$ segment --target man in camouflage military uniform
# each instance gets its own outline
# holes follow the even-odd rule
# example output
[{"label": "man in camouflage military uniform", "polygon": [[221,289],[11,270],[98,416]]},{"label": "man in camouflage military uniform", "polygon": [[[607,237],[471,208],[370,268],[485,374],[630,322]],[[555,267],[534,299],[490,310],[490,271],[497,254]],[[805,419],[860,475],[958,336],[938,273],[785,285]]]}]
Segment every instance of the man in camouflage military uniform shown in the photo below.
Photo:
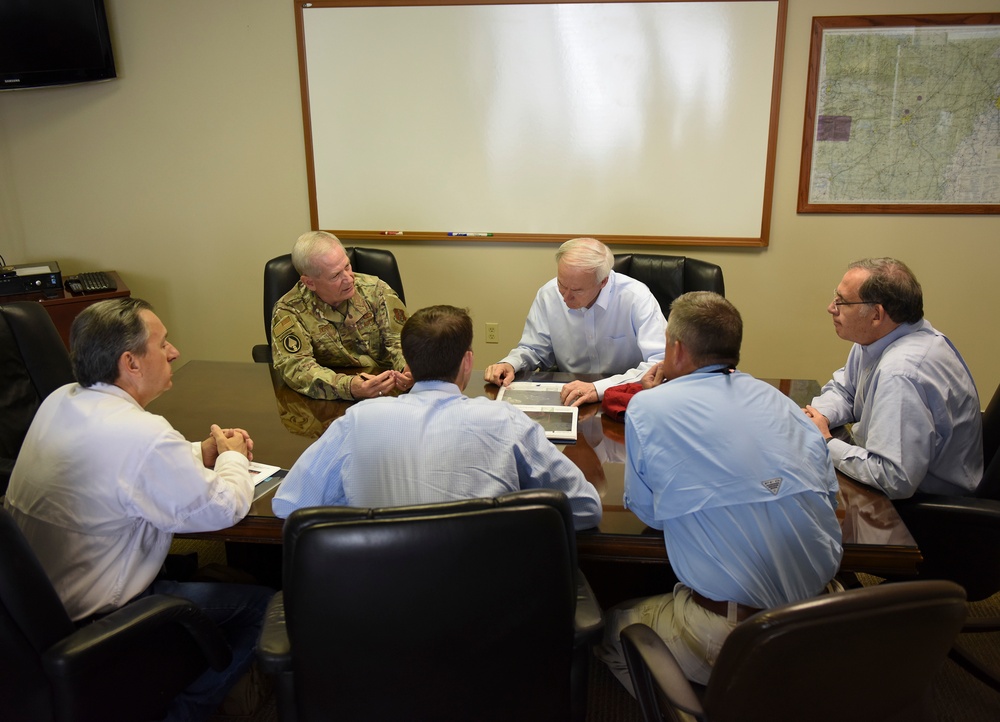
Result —
[{"label": "man in camouflage military uniform", "polygon": [[[301,276],[299,282],[276,303],[272,319],[272,355],[274,367],[291,388],[312,398],[349,400],[381,396],[394,389],[408,390],[413,381],[405,366],[400,344],[400,331],[407,318],[404,305],[393,290],[377,277],[354,273],[342,245],[332,234],[316,230],[299,236],[293,248],[291,261]],[[332,369],[350,367],[389,369],[378,375],[341,373]]]}]

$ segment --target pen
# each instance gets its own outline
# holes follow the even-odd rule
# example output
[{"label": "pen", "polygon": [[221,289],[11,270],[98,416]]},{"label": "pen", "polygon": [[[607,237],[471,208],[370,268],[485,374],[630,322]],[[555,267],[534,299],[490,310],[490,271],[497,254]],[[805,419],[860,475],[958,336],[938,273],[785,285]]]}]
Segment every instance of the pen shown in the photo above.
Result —
[{"label": "pen", "polygon": [[364,373],[360,373],[359,376],[363,381],[367,381],[373,379],[371,378],[375,378],[369,374]]},{"label": "pen", "polygon": [[494,233],[468,232],[449,232],[448,235],[455,237],[492,237]]}]

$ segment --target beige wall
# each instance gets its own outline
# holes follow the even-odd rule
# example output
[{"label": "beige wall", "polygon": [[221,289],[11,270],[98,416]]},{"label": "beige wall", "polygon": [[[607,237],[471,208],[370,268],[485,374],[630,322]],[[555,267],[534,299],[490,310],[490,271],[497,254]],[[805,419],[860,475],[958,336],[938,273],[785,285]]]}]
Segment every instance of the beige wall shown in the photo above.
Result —
[{"label": "beige wall", "polygon": [[[264,260],[286,251],[309,221],[292,2],[285,0],[107,0],[120,78],[97,85],[0,93],[0,252],[9,264],[58,259],[65,272],[118,269],[135,293],[156,305],[184,359],[250,360],[250,346],[262,340],[261,273]],[[1000,346],[990,315],[1000,307],[1000,217],[801,215],[795,213],[811,16],[943,11],[938,0],[878,1],[790,0],[789,7],[770,248],[757,250],[664,248],[720,263],[725,271],[728,297],[743,311],[746,327],[742,368],[757,375],[826,378],[845,358],[849,346],[837,339],[824,310],[847,262],[862,256],[893,255],[909,263],[924,286],[928,319],[953,339],[968,360],[985,405],[1000,380]],[[384,243],[398,256],[410,309],[441,302],[469,306],[476,322],[476,356],[482,367],[516,343],[535,289],[554,274],[553,246],[522,244]],[[998,0],[966,0],[961,11],[1000,11]],[[501,344],[485,346],[483,323],[501,323]]]}]

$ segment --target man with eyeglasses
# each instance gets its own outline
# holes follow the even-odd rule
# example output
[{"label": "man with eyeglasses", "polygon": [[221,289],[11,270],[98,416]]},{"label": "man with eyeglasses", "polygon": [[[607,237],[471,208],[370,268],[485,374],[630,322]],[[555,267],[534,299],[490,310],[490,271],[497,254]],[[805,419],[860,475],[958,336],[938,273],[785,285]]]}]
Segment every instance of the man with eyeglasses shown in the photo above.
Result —
[{"label": "man with eyeglasses", "polygon": [[[272,363],[288,386],[300,393],[313,398],[351,400],[381,396],[394,389],[405,391],[412,387],[412,379],[406,369],[398,338],[407,317],[404,305],[388,284],[374,276],[354,273],[345,251],[337,237],[323,230],[301,234],[291,252],[293,266],[301,275],[299,282],[275,304],[272,319]],[[388,369],[378,375],[338,373],[334,368],[365,368],[378,367]]]},{"label": "man with eyeglasses", "polygon": [[[983,475],[981,406],[974,381],[961,355],[948,339],[923,318],[922,288],[909,268],[900,261],[889,258],[864,259],[850,264],[827,309],[839,337],[854,343],[845,366],[836,372],[817,398],[803,410],[825,436],[835,467],[847,476],[883,490],[891,499],[906,499],[918,492],[962,496],[974,491]],[[829,428],[852,423],[852,442],[833,437]]]}]

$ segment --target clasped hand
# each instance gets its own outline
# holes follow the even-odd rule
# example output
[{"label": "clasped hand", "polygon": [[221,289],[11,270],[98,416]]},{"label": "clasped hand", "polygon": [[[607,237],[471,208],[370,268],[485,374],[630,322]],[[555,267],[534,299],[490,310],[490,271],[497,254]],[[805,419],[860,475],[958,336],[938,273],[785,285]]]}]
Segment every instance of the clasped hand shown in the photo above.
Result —
[{"label": "clasped hand", "polygon": [[356,399],[374,398],[385,395],[395,389],[405,393],[411,388],[414,382],[408,366],[402,372],[388,370],[376,375],[362,373],[353,377],[351,381],[351,394]]},{"label": "clasped hand", "polygon": [[211,435],[201,443],[203,462],[207,468],[213,468],[219,456],[226,451],[237,451],[252,461],[253,441],[246,430],[238,428],[231,428],[223,429],[216,424],[212,424],[210,431]]}]

